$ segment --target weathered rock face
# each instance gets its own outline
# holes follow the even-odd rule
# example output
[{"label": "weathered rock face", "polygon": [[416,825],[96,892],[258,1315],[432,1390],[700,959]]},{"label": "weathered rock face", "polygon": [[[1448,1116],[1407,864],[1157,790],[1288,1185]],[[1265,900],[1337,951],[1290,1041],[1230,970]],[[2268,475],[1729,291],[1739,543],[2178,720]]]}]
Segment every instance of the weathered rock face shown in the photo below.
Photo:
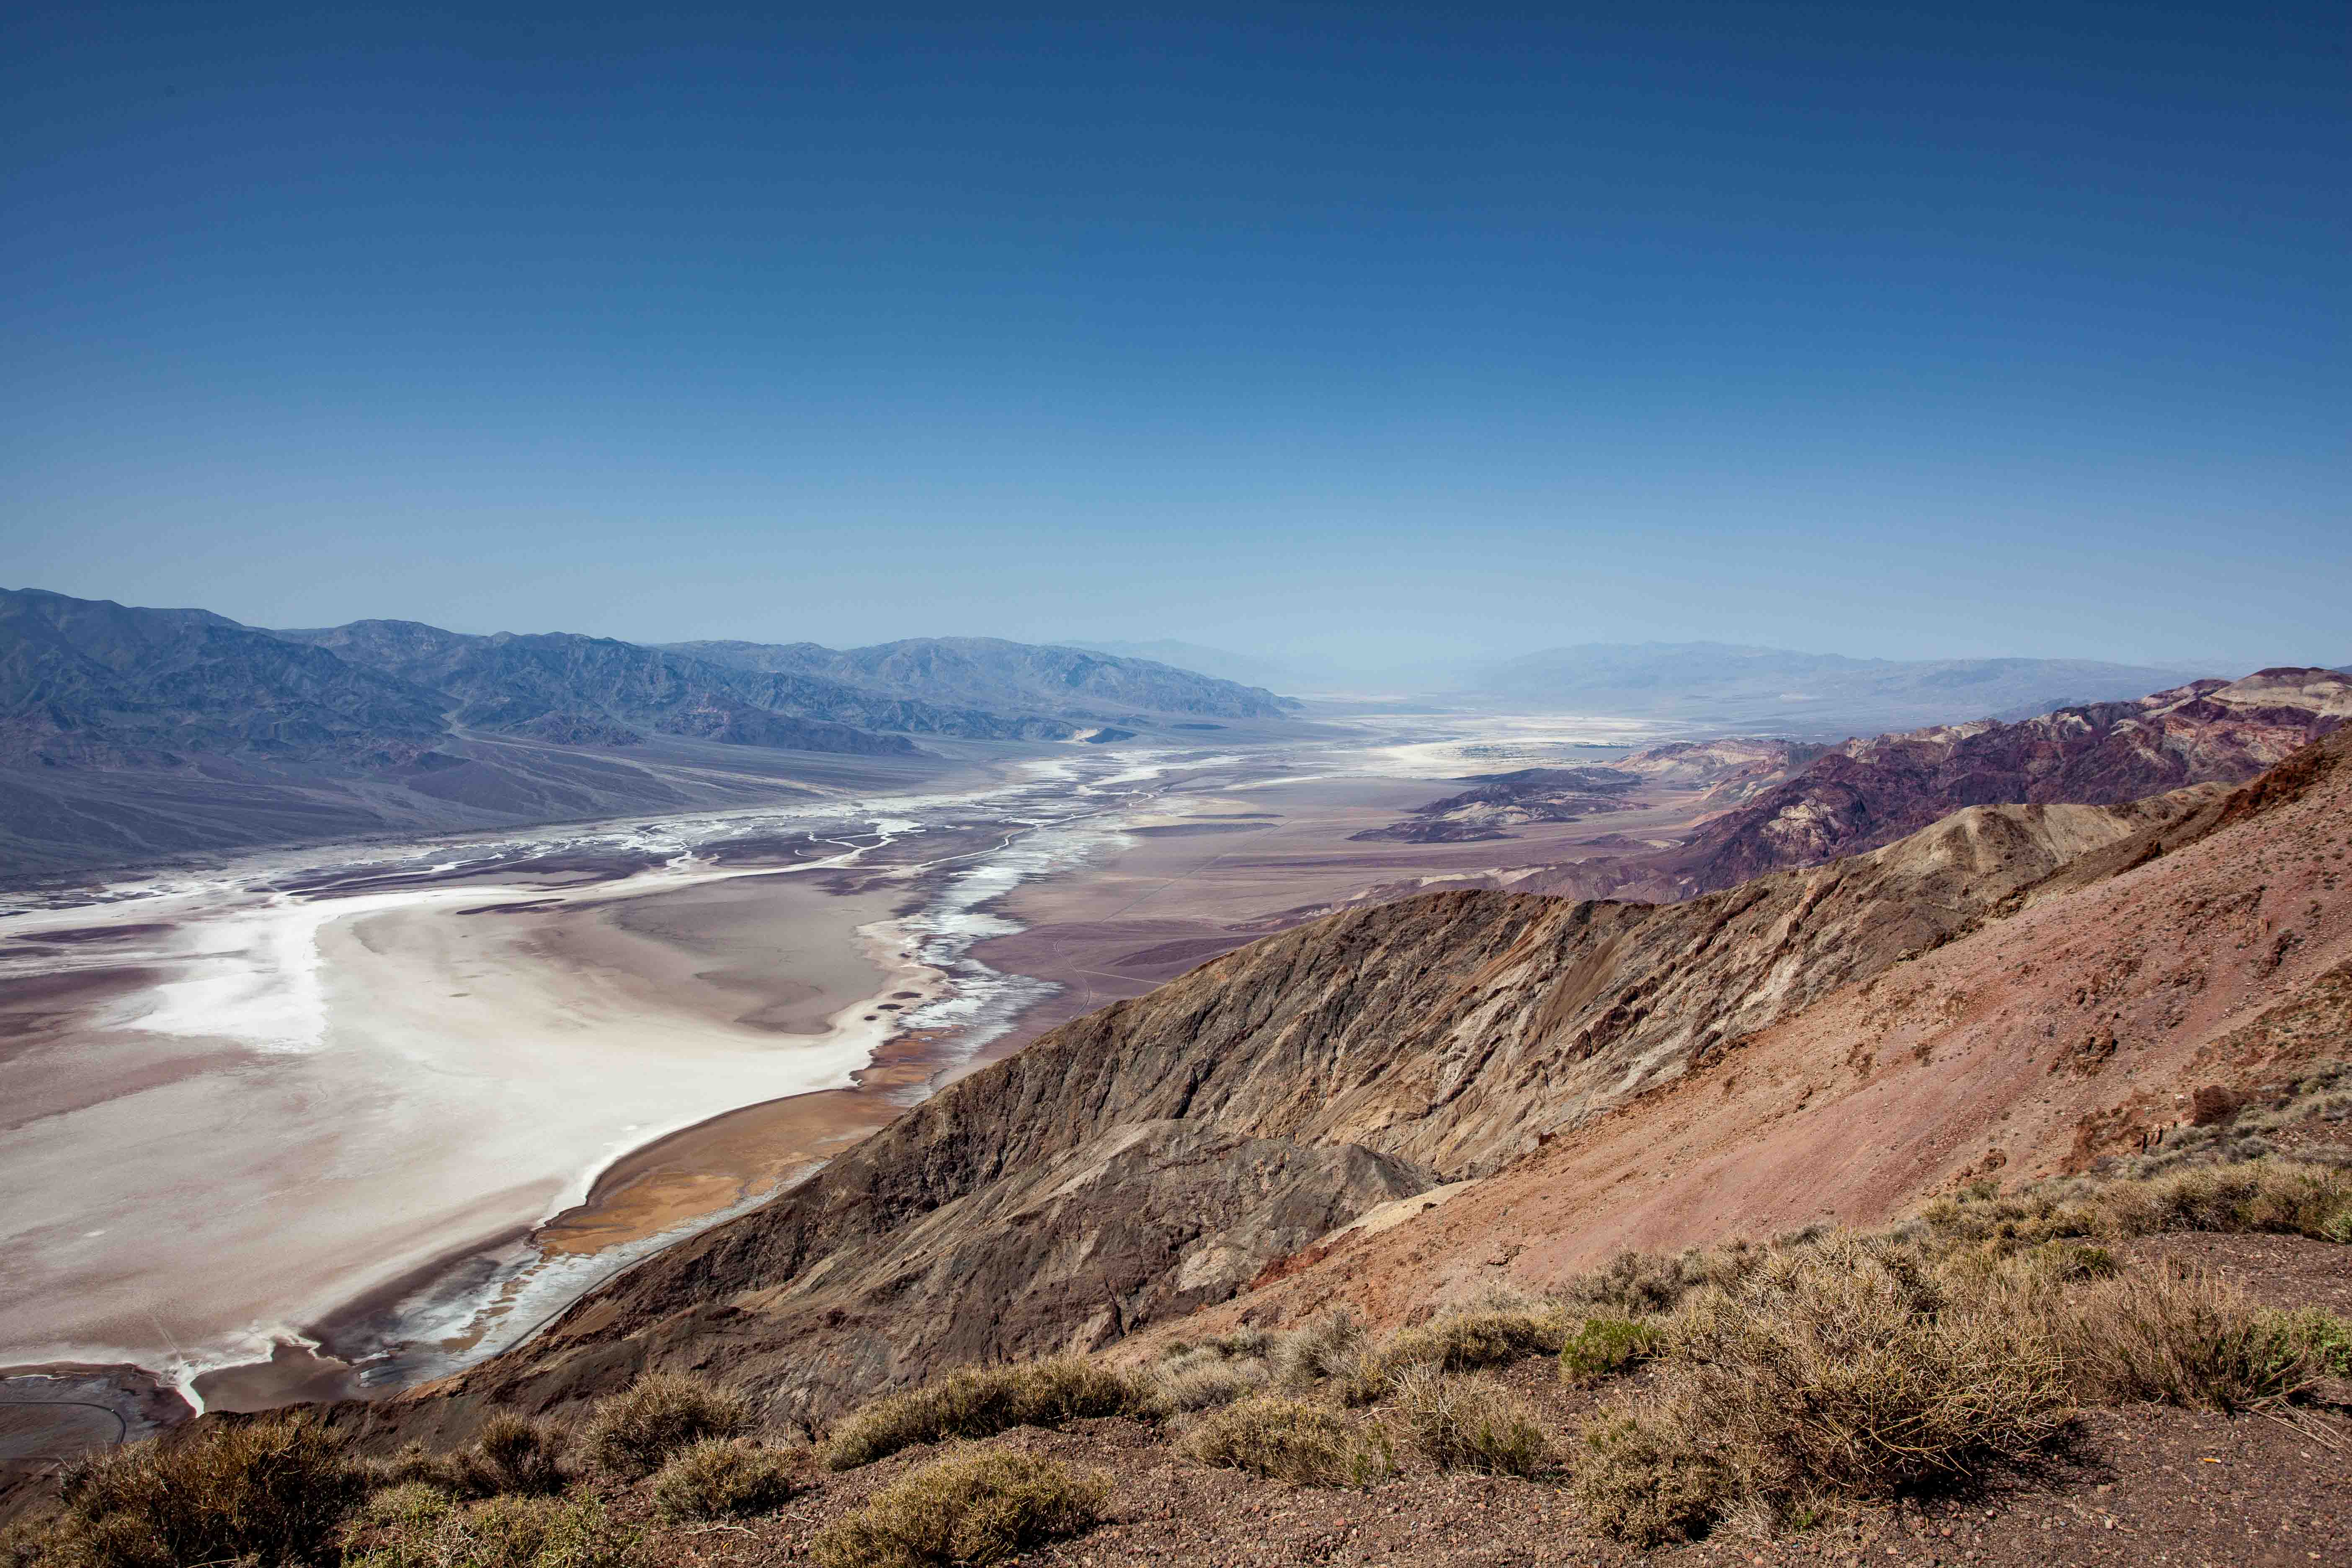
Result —
[{"label": "weathered rock face", "polygon": [[1377,1205],[1443,1181],[1486,1174],[1651,1086],[1683,1074],[1820,996],[1999,916],[2082,855],[2120,852],[2212,807],[2203,793],[2118,807],[2010,807],[1972,810],[1886,849],[1670,907],[1583,902],[1488,892],[1439,894],[1334,916],[1223,955],[1155,992],[1062,1026],[1017,1055],[952,1085],[774,1203],[659,1256],[586,1299],[534,1342],[481,1366],[395,1415],[430,1427],[467,1403],[506,1398],[545,1408],[602,1392],[648,1366],[719,1366],[772,1393],[780,1409],[814,1417],[947,1365],[1103,1340],[1232,1295],[1267,1262]]},{"label": "weathered rock face", "polygon": [[2007,803],[2114,803],[2198,784],[2241,784],[2342,724],[2352,713],[2352,681],[2330,670],[2276,668],[2234,682],[2201,681],[2139,700],[2064,709],[2017,723],[1981,721],[1848,742],[1815,760],[1802,773],[1709,824],[1687,848],[1662,860],[1656,874],[1677,892],[1711,891],[1788,867],[1815,863],[1892,842],[1965,806]]},{"label": "weathered rock face", "polygon": [[[559,1403],[579,1373],[600,1385],[620,1366],[710,1364],[774,1388],[779,1416],[822,1417],[883,1388],[919,1379],[946,1366],[1102,1347],[1135,1330],[1232,1297],[1265,1268],[1369,1209],[1434,1184],[1427,1168],[1357,1147],[1322,1147],[1231,1134],[1204,1121],[1130,1121],[846,1245],[836,1245],[797,1271],[788,1262],[806,1235],[745,1229],[671,1286],[680,1309],[617,1341],[609,1331],[635,1302],[625,1295],[568,1318],[531,1351],[525,1398]],[[697,1300],[700,1280],[775,1277],[780,1284]]]}]

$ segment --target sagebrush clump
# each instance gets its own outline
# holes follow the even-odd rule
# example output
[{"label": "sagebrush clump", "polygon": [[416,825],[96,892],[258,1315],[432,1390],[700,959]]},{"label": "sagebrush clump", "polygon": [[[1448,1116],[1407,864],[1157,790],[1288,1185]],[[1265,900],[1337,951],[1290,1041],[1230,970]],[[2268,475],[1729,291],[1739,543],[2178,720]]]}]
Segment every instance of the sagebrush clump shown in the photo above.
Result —
[{"label": "sagebrush clump", "polygon": [[1431,1367],[1444,1372],[1459,1373],[1499,1366],[1528,1357],[1557,1353],[1566,1340],[1569,1323],[1561,1314],[1522,1311],[1486,1311],[1450,1315],[1393,1335],[1375,1351],[1362,1356],[1345,1383],[1345,1395],[1353,1403],[1369,1403],[1383,1397],[1396,1378],[1412,1367]]},{"label": "sagebrush clump", "polygon": [[1077,1357],[1063,1357],[1010,1366],[964,1369],[911,1391],[877,1400],[841,1420],[835,1427],[824,1448],[824,1460],[834,1469],[847,1469],[877,1460],[911,1446],[945,1440],[982,1438],[1023,1426],[1056,1427],[1072,1419],[1120,1415],[1156,1418],[1165,1407],[1150,1384]]},{"label": "sagebrush clump", "polygon": [[615,1524],[594,1500],[509,1495],[461,1503],[436,1488],[414,1483],[376,1492],[348,1527],[343,1562],[345,1568],[638,1568],[640,1532]]},{"label": "sagebrush clump", "polygon": [[44,1533],[41,1561],[88,1568],[167,1568],[214,1562],[248,1562],[265,1565],[304,1563],[318,1558],[370,1482],[364,1469],[348,1458],[341,1438],[309,1412],[243,1421],[223,1421],[191,1432],[97,1451],[69,1464],[60,1475],[61,1513]]},{"label": "sagebrush clump", "polygon": [[1665,1331],[1657,1395],[1642,1403],[1617,1402],[1589,1426],[1577,1486],[1599,1523],[1640,1542],[1680,1539],[1739,1508],[1779,1518],[1829,1500],[1874,1500],[1972,1479],[2043,1451],[2071,1422],[2073,1405],[2056,1347],[1954,1293],[1927,1250],[1895,1237],[1845,1237],[1764,1257],[1738,1285],[1691,1296]]},{"label": "sagebrush clump", "polygon": [[1559,1352],[1559,1367],[1563,1382],[1582,1383],[1622,1373],[1656,1355],[1664,1345],[1664,1332],[1655,1323],[1612,1316],[1601,1316],[1587,1320],[1567,1336]]},{"label": "sagebrush clump", "polygon": [[1486,1375],[1447,1373],[1424,1363],[1408,1369],[1395,1379],[1394,1407],[1414,1448],[1440,1468],[1529,1479],[1550,1471],[1557,1461],[1552,1443],[1540,1416],[1528,1404]]},{"label": "sagebrush clump", "polygon": [[730,1438],[750,1433],[756,1422],[751,1407],[743,1397],[704,1380],[678,1373],[649,1373],[639,1377],[626,1392],[600,1399],[593,1407],[584,1435],[584,1448],[598,1466],[624,1479],[635,1480],[659,1468],[673,1454],[707,1438]]},{"label": "sagebrush clump", "polygon": [[877,1491],[864,1506],[825,1529],[814,1542],[814,1555],[827,1568],[936,1568],[949,1564],[984,1564],[1017,1555],[1053,1541],[1083,1534],[1097,1522],[1109,1485],[1099,1476],[1082,1476],[1057,1463],[1022,1453],[975,1452],[950,1455]]},{"label": "sagebrush clump", "polygon": [[723,1520],[772,1511],[790,1500],[801,1488],[795,1465],[785,1456],[741,1438],[704,1438],[674,1454],[655,1475],[653,1489],[656,1514],[670,1522]]},{"label": "sagebrush clump", "polygon": [[1352,1421],[1327,1406],[1307,1400],[1268,1394],[1244,1399],[1200,1419],[1184,1434],[1179,1451],[1198,1463],[1237,1469],[1297,1486],[1324,1488],[1366,1486],[1386,1478],[1395,1468],[1385,1433],[1375,1424]]}]

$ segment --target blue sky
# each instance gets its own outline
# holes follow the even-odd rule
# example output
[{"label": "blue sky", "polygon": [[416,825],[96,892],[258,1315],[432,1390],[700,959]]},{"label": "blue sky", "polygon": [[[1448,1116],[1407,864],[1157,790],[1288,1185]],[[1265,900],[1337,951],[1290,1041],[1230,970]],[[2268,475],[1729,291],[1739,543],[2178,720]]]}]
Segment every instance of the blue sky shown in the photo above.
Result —
[{"label": "blue sky", "polygon": [[930,632],[1193,641],[1383,663],[1582,641],[1707,638],[1899,657],[2011,653],[2234,665],[2352,658],[2344,268],[2345,31],[2337,7],[1645,5],[1429,17],[1371,8],[1130,11],[1120,21],[677,11],[37,7],[0,25],[0,582],[298,626],[391,615],[462,627],[858,642]]}]

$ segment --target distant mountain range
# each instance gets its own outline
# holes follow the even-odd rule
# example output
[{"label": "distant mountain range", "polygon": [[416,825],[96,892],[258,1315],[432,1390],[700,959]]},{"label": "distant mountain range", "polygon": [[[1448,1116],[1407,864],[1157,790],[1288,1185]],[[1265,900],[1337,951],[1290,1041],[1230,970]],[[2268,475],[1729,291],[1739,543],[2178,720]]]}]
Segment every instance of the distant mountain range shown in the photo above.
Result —
[{"label": "distant mountain range", "polygon": [[1343,673],[1320,666],[1244,653],[1174,639],[1165,638],[1138,641],[1075,641],[1066,646],[1126,658],[1146,659],[1231,680],[1283,692],[1324,691],[1344,689],[1349,682]]},{"label": "distant mountain range", "polygon": [[1910,661],[1863,658],[1706,642],[1584,645],[1543,650],[1490,668],[1470,681],[1472,691],[1492,702],[1601,716],[1628,716],[1811,738],[1832,738],[1997,716],[2021,718],[2063,706],[2129,700],[2210,671],[2073,660],[1997,658]]},{"label": "distant mountain range", "polygon": [[730,642],[659,648],[572,633],[468,635],[409,621],[371,620],[325,629],[268,630],[198,609],[143,609],[35,590],[0,591],[0,873],[36,873],[206,849],[378,833],[495,826],[775,798],[784,762],[760,755],[772,751],[879,759],[917,757],[916,736],[976,741],[1106,740],[1187,724],[1281,720],[1288,708],[1270,692],[1143,660],[977,638],[916,639],[851,650]]},{"label": "distant mountain range", "polygon": [[998,710],[1039,712],[1073,719],[1115,721],[1115,716],[1140,713],[1276,720],[1297,706],[1268,690],[1152,656],[1120,657],[1071,646],[1034,646],[991,638],[916,638],[842,651],[810,643],[772,645],[736,641],[701,641],[667,645],[667,650],[735,669],[837,682],[853,689],[962,703]]}]

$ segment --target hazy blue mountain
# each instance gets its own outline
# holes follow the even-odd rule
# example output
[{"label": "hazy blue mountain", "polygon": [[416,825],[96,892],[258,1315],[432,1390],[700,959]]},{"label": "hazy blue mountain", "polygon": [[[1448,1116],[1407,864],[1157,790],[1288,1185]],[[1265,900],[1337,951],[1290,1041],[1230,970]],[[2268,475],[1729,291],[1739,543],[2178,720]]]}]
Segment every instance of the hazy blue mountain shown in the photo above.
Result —
[{"label": "hazy blue mountain", "polygon": [[295,757],[430,738],[443,732],[442,702],[428,690],[202,610],[136,608],[36,590],[0,590],[0,763],[57,765],[133,765],[189,752],[248,752]]},{"label": "hazy blue mountain", "polygon": [[1288,661],[1163,637],[1146,641],[1072,641],[1063,646],[1124,658],[1145,659],[1225,680],[1281,692],[1326,689],[1339,679],[1335,671]]},{"label": "hazy blue mountain", "polygon": [[2193,677],[2198,671],[2075,660],[2007,658],[1899,661],[1710,643],[1595,644],[1543,650],[1486,669],[1470,684],[1487,700],[1533,708],[1612,716],[1645,717],[1795,735],[1868,733],[2011,713],[2033,714],[2068,704],[2130,700]]},{"label": "hazy blue mountain", "polygon": [[799,674],[908,700],[965,704],[995,710],[1044,712],[1076,721],[1111,721],[1150,714],[1246,720],[1281,718],[1288,706],[1271,691],[1150,659],[1107,655],[1071,646],[1032,645],[983,637],[917,638],[838,651],[806,643],[778,645],[706,640],[667,646],[671,651],[772,675]]},{"label": "hazy blue mountain", "polygon": [[980,739],[1066,739],[1071,726],[1049,716],[999,713],[898,699],[809,676],[754,671],[680,652],[571,633],[461,635],[410,621],[378,621],[281,634],[444,695],[461,728],[583,743],[625,744],[647,732],[825,752],[873,753],[910,749],[905,732]]}]

